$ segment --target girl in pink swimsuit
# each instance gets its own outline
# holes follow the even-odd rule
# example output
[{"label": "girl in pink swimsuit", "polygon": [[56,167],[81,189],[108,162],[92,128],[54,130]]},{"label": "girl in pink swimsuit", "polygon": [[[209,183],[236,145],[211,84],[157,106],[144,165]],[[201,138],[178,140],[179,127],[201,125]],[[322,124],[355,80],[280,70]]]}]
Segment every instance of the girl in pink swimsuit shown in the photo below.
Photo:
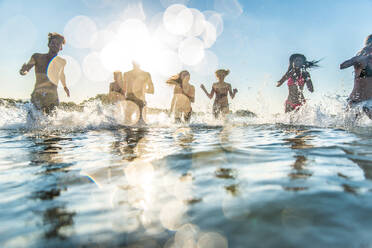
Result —
[{"label": "girl in pink swimsuit", "polygon": [[277,87],[280,87],[286,80],[288,85],[289,94],[285,103],[285,112],[287,113],[296,110],[306,102],[305,97],[304,99],[303,91],[305,84],[310,92],[314,91],[312,82],[310,76],[309,72],[306,70],[309,68],[318,67],[317,63],[320,61],[307,61],[305,56],[301,54],[291,54],[289,61],[289,67],[287,71],[283,77],[277,82]]}]

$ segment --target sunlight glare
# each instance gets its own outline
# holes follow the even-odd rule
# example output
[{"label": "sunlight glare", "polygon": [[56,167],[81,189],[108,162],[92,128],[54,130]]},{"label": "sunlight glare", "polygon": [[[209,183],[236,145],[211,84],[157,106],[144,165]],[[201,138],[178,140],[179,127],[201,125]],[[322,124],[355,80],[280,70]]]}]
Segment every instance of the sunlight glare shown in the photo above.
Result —
[{"label": "sunlight glare", "polygon": [[210,48],[215,42],[217,38],[217,33],[216,29],[214,25],[207,21],[204,21],[204,33],[203,31],[202,37],[204,44],[205,48]]},{"label": "sunlight glare", "polygon": [[189,10],[186,6],[179,4],[174,4],[167,8],[168,9],[164,12],[163,21],[165,27],[170,33],[178,35],[185,35],[191,28],[193,24],[193,14],[190,9]]},{"label": "sunlight glare", "polygon": [[190,37],[181,42],[178,52],[180,58],[183,63],[187,65],[195,65],[200,62],[201,62],[204,57],[205,52],[204,50],[204,46],[203,42],[199,39],[198,38]]},{"label": "sunlight glare", "polygon": [[92,81],[97,82],[102,82],[108,80],[108,79],[111,75],[110,71],[105,70],[102,64],[101,57],[100,59],[100,54],[96,52],[92,52],[85,57],[82,64],[83,70],[85,77]]},{"label": "sunlight glare", "polygon": [[66,82],[68,86],[69,87],[73,85],[78,82],[81,78],[82,73],[80,64],[79,63],[76,59],[70,56],[66,55],[64,55],[60,56],[66,60],[66,65],[64,69],[64,71],[66,78]]},{"label": "sunlight glare", "polygon": [[193,23],[191,28],[187,34],[187,36],[194,36],[194,37],[198,36],[202,34],[204,30],[204,23],[205,19],[204,15],[198,10],[193,8],[189,10],[192,12],[193,16]]},{"label": "sunlight glare", "polygon": [[92,43],[92,39],[95,34],[97,31],[97,27],[94,21],[90,18],[86,16],[77,16],[73,18],[66,24],[66,25],[64,29],[64,34],[67,43],[76,48],[90,48]]}]

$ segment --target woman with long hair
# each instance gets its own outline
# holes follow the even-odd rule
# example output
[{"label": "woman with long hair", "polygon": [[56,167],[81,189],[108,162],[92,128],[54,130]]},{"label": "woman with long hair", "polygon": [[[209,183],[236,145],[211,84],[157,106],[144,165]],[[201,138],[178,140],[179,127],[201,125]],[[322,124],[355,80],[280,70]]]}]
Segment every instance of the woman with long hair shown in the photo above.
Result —
[{"label": "woman with long hair", "polygon": [[287,71],[283,77],[278,81],[276,86],[280,87],[286,80],[288,85],[289,94],[285,103],[285,112],[287,113],[296,110],[306,102],[305,98],[303,94],[304,85],[306,84],[307,87],[310,92],[314,92],[314,90],[310,75],[310,74],[307,70],[311,68],[318,67],[318,61],[307,61],[306,57],[302,54],[292,54],[289,59],[289,66]]},{"label": "woman with long hair", "polygon": [[166,82],[167,84],[174,85],[173,100],[172,98],[170,113],[174,112],[176,122],[180,122],[183,114],[185,122],[189,122],[191,117],[192,110],[191,103],[193,103],[195,99],[195,87],[189,83],[190,78],[190,74],[188,71],[184,70],[168,79]]},{"label": "woman with long hair", "polygon": [[215,100],[213,106],[213,113],[216,119],[217,118],[221,115],[219,114],[225,115],[229,113],[228,93],[232,99],[233,99],[238,91],[236,88],[232,90],[231,84],[224,82],[225,77],[231,72],[228,70],[220,69],[215,72],[216,77],[218,80],[218,82],[214,83],[212,87],[211,91],[209,94],[208,92],[203,84],[201,84],[201,88],[207,96],[208,96],[211,100],[215,94]]}]

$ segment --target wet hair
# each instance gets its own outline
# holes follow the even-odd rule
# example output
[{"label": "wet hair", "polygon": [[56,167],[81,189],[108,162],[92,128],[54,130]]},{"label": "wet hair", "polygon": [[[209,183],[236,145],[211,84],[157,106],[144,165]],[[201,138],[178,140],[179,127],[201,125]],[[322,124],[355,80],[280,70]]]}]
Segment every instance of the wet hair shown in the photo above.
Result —
[{"label": "wet hair", "polygon": [[370,35],[366,37],[365,42],[366,47],[368,45],[372,45],[372,34],[370,34]]},{"label": "wet hair", "polygon": [[178,83],[181,88],[182,88],[182,80],[181,76],[183,73],[187,73],[189,75],[191,74],[186,70],[184,70],[175,75],[170,78],[170,80],[172,80]]},{"label": "wet hair", "polygon": [[357,54],[357,56],[364,56],[368,54],[371,48],[372,44],[372,34],[368,36],[367,36],[364,43],[365,43],[365,45]]},{"label": "wet hair", "polygon": [[308,61],[304,55],[303,54],[299,54],[295,53],[297,54],[292,54],[289,59],[289,65],[287,73],[293,69],[293,63],[295,59],[299,57],[303,59],[304,63],[302,69],[306,70],[306,69],[319,67],[318,63],[319,63],[320,60],[316,60]]},{"label": "wet hair", "polygon": [[227,76],[230,72],[230,70],[220,69],[215,72],[215,73],[218,78],[220,78],[222,76],[223,78]]},{"label": "wet hair", "polygon": [[66,42],[65,37],[55,32],[51,32],[53,33],[49,33],[48,36],[48,44],[50,43],[52,39],[57,38],[61,39],[63,43],[62,42],[63,46]]}]

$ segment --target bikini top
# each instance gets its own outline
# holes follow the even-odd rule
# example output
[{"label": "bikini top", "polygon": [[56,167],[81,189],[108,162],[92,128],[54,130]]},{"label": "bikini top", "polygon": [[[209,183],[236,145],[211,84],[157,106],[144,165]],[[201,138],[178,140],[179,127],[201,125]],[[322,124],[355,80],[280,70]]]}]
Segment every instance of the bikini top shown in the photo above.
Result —
[{"label": "bikini top", "polygon": [[288,80],[288,86],[296,85],[300,86],[304,86],[305,82],[304,78],[301,75],[296,81],[292,78],[294,77],[290,77]]},{"label": "bikini top", "polygon": [[228,90],[225,89],[227,88],[220,88],[218,91],[217,88],[216,88],[214,89],[216,94],[217,98],[227,97],[228,95]]}]

